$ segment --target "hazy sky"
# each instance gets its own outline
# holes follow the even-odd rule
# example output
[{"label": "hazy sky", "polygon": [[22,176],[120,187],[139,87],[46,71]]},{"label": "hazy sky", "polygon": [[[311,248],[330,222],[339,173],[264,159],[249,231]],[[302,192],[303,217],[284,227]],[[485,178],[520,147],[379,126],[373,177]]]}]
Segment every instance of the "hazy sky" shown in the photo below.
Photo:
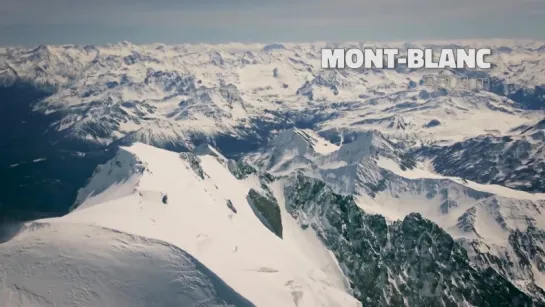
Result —
[{"label": "hazy sky", "polygon": [[24,45],[73,43],[78,44],[96,44],[126,40],[136,43],[162,42],[167,43],[202,42],[214,43],[231,41],[248,42],[296,41],[389,40],[444,39],[469,38],[528,38],[545,39],[545,0],[307,0],[49,0],[0,0],[0,45],[20,44]]}]

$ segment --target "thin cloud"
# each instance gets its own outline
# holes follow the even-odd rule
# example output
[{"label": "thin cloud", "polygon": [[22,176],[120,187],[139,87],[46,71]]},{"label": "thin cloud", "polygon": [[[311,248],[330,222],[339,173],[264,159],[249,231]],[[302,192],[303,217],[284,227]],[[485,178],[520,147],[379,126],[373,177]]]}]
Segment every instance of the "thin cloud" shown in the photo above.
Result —
[{"label": "thin cloud", "polygon": [[158,25],[177,25],[228,22],[250,23],[255,22],[267,22],[277,19],[285,20],[292,18],[293,22],[302,21],[317,22],[321,19],[334,20],[369,18],[377,21],[384,21],[382,17],[427,20],[444,17],[453,18],[466,18],[472,16],[483,16],[493,14],[508,15],[529,13],[545,10],[545,1],[483,0],[478,1],[464,0],[384,0],[380,1],[358,0],[301,0],[297,1],[277,0],[232,0],[228,1],[210,0],[157,0],[153,1],[135,0],[96,0],[92,1],[76,0],[2,0],[3,17],[0,24],[37,24],[90,23],[96,22],[125,25],[145,25],[151,23]]},{"label": "thin cloud", "polygon": [[[282,38],[289,37],[289,33],[298,34],[297,41],[304,37],[318,37],[321,32],[325,40],[335,36],[359,38],[354,33],[364,32],[368,34],[374,32],[381,35],[398,39],[413,33],[421,33],[423,37],[462,37],[489,36],[496,32],[500,37],[504,35],[517,36],[527,33],[532,36],[544,36],[540,29],[545,28],[545,21],[541,18],[545,9],[545,1],[540,0],[320,0],[112,0],[1,0],[0,25],[8,29],[24,28],[27,34],[33,26],[38,32],[64,26],[73,28],[75,34],[77,27],[110,27],[122,41],[124,33],[131,31],[131,37],[140,37],[137,32],[141,33],[142,40],[153,29],[157,31],[178,29],[180,33],[202,32],[203,41],[207,41],[207,34],[216,31],[225,39],[246,40],[260,40],[259,35]],[[145,31],[140,28],[150,28]]]}]

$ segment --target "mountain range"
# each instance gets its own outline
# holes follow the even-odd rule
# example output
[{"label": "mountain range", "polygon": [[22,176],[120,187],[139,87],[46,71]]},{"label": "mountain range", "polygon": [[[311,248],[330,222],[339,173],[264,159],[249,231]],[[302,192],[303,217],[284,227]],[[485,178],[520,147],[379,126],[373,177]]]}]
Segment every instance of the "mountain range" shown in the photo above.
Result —
[{"label": "mountain range", "polygon": [[[98,46],[0,47],[0,216],[3,222],[0,237],[0,302],[8,306],[173,306],[511,306],[545,306],[545,43],[532,41],[495,40],[399,43],[346,43],[183,45],[135,45],[129,42]],[[381,70],[322,70],[320,49],[327,47],[374,47],[406,48],[493,48],[491,70],[416,70],[403,67]],[[432,73],[487,78],[492,86],[481,91],[431,87],[421,80]]]}]

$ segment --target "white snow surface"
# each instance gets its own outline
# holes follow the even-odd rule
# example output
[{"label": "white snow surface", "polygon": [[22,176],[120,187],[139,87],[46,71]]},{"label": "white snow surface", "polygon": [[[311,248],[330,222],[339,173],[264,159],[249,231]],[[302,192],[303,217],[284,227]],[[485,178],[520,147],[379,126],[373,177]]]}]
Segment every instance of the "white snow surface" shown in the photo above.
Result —
[{"label": "white snow surface", "polygon": [[32,224],[16,237],[0,247],[1,264],[0,269],[1,286],[0,291],[0,306],[15,307],[92,306],[146,307],[151,306],[253,306],[250,302],[234,291],[212,272],[184,251],[163,241],[131,235],[114,230],[83,224],[38,222]]},{"label": "white snow surface", "polygon": [[[97,170],[88,185],[80,191],[76,209],[64,217],[38,221],[0,247],[1,301],[11,300],[13,306],[29,306],[46,302],[54,307],[72,301],[77,306],[100,304],[112,306],[150,306],[152,302],[158,306],[213,306],[214,300],[239,299],[242,303],[243,297],[257,306],[339,307],[362,306],[347,292],[345,279],[333,257],[310,230],[303,231],[283,210],[284,236],[282,240],[262,225],[245,198],[251,187],[260,190],[259,181],[254,175],[238,181],[224,165],[221,158],[208,155],[199,156],[205,176],[203,180],[179,154],[139,143],[122,149],[114,159]],[[276,187],[274,190],[282,208],[282,188]],[[231,211],[226,204],[229,199],[238,212]],[[196,268],[192,264],[197,260],[204,265]],[[224,286],[218,287],[220,279],[233,289]],[[126,289],[131,284],[136,288]]]}]

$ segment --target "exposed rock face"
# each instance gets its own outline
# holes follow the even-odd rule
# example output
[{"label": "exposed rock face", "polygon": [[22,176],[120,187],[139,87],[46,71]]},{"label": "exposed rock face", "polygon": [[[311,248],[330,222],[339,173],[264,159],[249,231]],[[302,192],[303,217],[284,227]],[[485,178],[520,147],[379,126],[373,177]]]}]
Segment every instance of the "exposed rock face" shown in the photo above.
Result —
[{"label": "exposed rock face", "polygon": [[251,189],[248,194],[247,197],[248,202],[252,207],[255,213],[263,224],[270,230],[279,237],[282,238],[282,231],[283,233],[281,214],[280,209],[276,200],[272,196],[266,197],[263,196],[258,192],[254,189]]},{"label": "exposed rock face", "polygon": [[334,193],[323,182],[298,174],[285,189],[287,210],[303,227],[310,226],[316,231],[322,240],[334,253],[345,273],[350,280],[356,297],[370,306],[458,306],[462,304],[470,304],[474,306],[532,306],[532,299],[492,269],[480,270],[472,266],[465,250],[437,225],[418,214],[410,214],[404,220],[388,225],[383,216],[367,214],[358,207],[351,196],[341,196]]},{"label": "exposed rock face", "polygon": [[460,177],[482,183],[488,183],[504,185],[516,189],[534,192],[545,192],[545,147],[543,141],[538,138],[543,132],[542,130],[528,135],[521,135],[498,137],[500,136],[481,136],[456,143],[451,146],[425,148],[418,151],[419,156],[433,159],[434,169],[441,174]]},{"label": "exposed rock face", "polygon": [[180,157],[184,160],[186,160],[193,171],[202,179],[204,179],[206,175],[200,164],[200,160],[199,157],[192,153],[180,153]]}]

